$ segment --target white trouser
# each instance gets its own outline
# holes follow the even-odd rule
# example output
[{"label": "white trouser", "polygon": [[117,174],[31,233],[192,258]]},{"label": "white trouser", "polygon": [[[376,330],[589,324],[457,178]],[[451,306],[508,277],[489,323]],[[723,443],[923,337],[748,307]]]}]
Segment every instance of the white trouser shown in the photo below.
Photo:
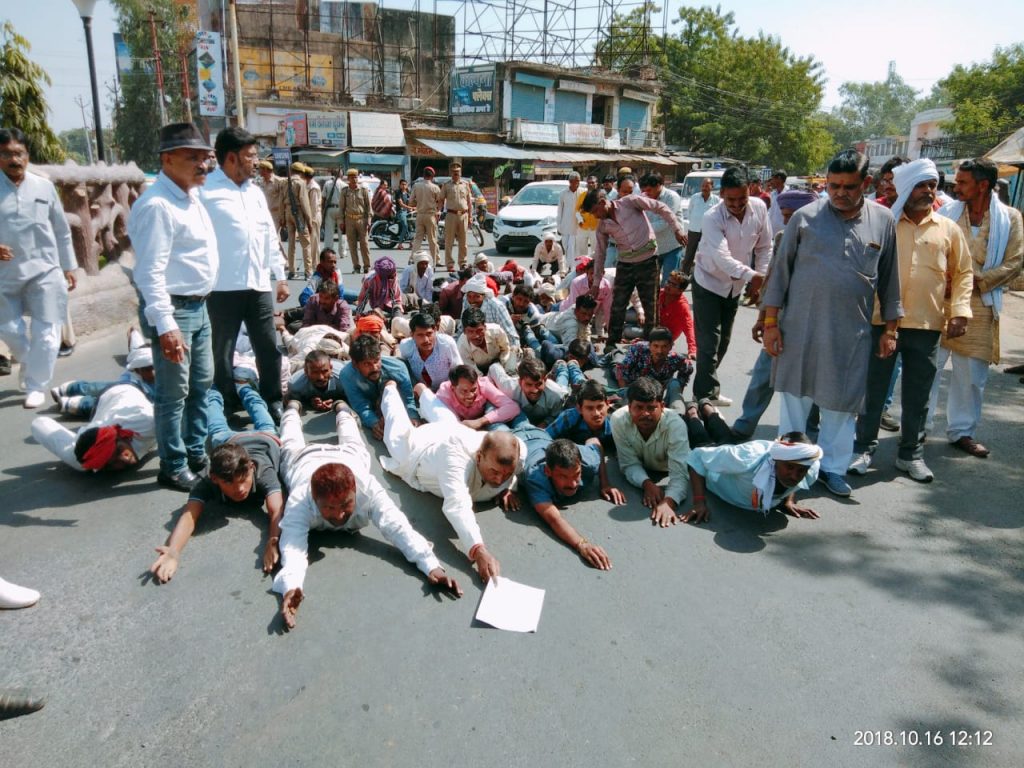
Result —
[{"label": "white trouser", "polygon": [[427,388],[420,394],[418,408],[420,414],[424,420],[433,423],[444,421],[454,424],[460,424],[458,417],[431,391]]},{"label": "white trouser", "polygon": [[[348,249],[345,235],[341,233],[341,229],[344,223],[343,218],[338,215],[340,210],[336,205],[327,209],[326,214],[326,221],[324,225],[324,241],[321,247],[328,247],[333,249],[340,259],[348,255]],[[337,239],[337,246],[335,246],[335,239]]]},{"label": "white trouser", "polygon": [[[821,408],[820,413],[820,423],[818,445],[822,450],[821,471],[842,475],[846,473],[852,459],[855,434],[856,414],[833,411]],[[779,432],[780,436],[789,432],[804,432],[807,427],[807,420],[814,403],[810,397],[800,397],[787,393],[782,393]]]},{"label": "white trouser", "polygon": [[937,409],[941,375],[947,360],[952,359],[952,370],[949,380],[946,405],[947,437],[950,442],[954,442],[965,436],[973,438],[980,423],[984,390],[986,385],[990,367],[987,361],[958,354],[940,346],[937,357],[937,373],[931,390],[925,430],[930,433],[933,429],[935,416]]},{"label": "white trouser", "polygon": [[62,323],[46,323],[32,317],[30,330],[22,316],[0,324],[0,337],[9,348],[13,358],[19,361],[24,368],[26,389],[30,391],[44,391],[52,378],[61,339]]},{"label": "white trouser", "polygon": [[72,432],[50,417],[40,416],[32,420],[31,427],[32,435],[37,442],[67,465],[79,471],[83,471],[75,456],[75,447],[77,440],[77,433]]},{"label": "white trouser", "polygon": [[296,489],[309,482],[317,468],[328,463],[343,463],[357,475],[368,478],[370,470],[370,458],[368,449],[357,422],[350,413],[343,411],[336,414],[337,446],[322,444],[306,445],[302,429],[301,419],[297,411],[288,408],[281,419],[280,434],[282,448],[283,478],[288,489]]}]

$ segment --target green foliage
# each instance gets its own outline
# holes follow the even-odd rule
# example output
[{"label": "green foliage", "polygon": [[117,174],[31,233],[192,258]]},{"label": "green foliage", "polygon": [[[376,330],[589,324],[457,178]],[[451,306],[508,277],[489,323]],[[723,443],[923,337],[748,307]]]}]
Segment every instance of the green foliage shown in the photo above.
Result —
[{"label": "green foliage", "polygon": [[0,34],[0,126],[19,128],[29,137],[31,160],[36,163],[62,163],[66,156],[63,147],[49,126],[47,105],[43,88],[51,83],[48,74],[27,56],[31,48],[29,41],[17,33],[10,21],[4,21]]},{"label": "green foliage", "polygon": [[155,14],[158,45],[164,57],[166,108],[169,121],[183,120],[182,97],[177,79],[166,77],[166,71],[178,71],[180,64],[173,56],[190,37],[190,28],[183,14],[188,11],[171,0],[111,0],[117,12],[119,28],[133,56],[133,71],[122,76],[120,93],[115,105],[114,136],[124,162],[135,161],[145,171],[159,171],[158,134],[161,124],[156,78],[152,62],[154,56],[149,15],[151,9]]},{"label": "green foliage", "polygon": [[842,122],[846,133],[840,137],[844,145],[865,139],[889,136],[907,136],[913,115],[920,109],[917,90],[905,82],[892,68],[884,81],[869,83],[845,82],[839,89],[842,100],[841,105],[833,110],[833,114]]},{"label": "green foliage", "polygon": [[955,135],[1008,134],[1024,123],[1024,44],[1018,43],[1006,48],[996,48],[991,61],[965,67],[959,64],[936,86],[948,95],[948,103],[953,106],[954,116],[950,129]]},{"label": "green foliage", "polygon": [[[761,35],[747,39],[738,35],[733,14],[707,6],[698,8],[682,7],[674,23],[679,27],[674,35],[650,38],[651,60],[663,85],[662,106],[667,141],[698,151],[729,156],[755,163],[787,168],[792,173],[815,171],[831,156],[835,144],[817,113],[823,93],[821,65],[812,58],[795,57],[776,37]],[[599,45],[594,57],[599,65],[620,72],[636,61],[635,52],[625,41],[651,34],[648,24],[650,16],[661,11],[650,4],[623,16],[617,16],[611,27],[615,36]]]}]

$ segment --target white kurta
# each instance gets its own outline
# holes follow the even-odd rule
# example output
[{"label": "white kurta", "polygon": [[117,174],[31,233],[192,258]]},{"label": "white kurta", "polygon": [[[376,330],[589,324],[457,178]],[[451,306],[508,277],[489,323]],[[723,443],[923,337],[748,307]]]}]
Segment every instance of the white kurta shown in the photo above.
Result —
[{"label": "white kurta", "polygon": [[[370,456],[357,421],[345,412],[339,413],[336,420],[339,445],[335,446],[320,444],[305,445],[298,413],[289,409],[282,418],[281,433],[285,482],[290,491],[281,524],[280,546],[282,566],[274,581],[273,589],[282,594],[303,586],[308,563],[308,534],[310,530],[322,530],[356,532],[372,523],[389,543],[398,549],[426,575],[441,565],[433,552],[433,545],[418,533],[370,471]],[[322,518],[311,492],[310,481],[317,468],[330,463],[342,463],[352,471],[356,479],[356,498],[355,513],[341,526],[332,525]]]},{"label": "white kurta", "polygon": [[155,440],[155,430],[153,404],[139,387],[129,384],[120,384],[109,388],[98,399],[92,420],[77,432],[73,432],[51,418],[42,416],[34,419],[31,426],[33,437],[44,447],[69,466],[80,471],[85,471],[75,457],[75,445],[79,434],[90,428],[116,425],[137,433],[131,441],[133,450],[140,459],[154,448]]},{"label": "white kurta", "polygon": [[395,387],[385,387],[381,407],[385,425],[384,442],[391,456],[380,456],[380,462],[385,470],[399,476],[414,489],[430,493],[443,499],[442,512],[452,525],[467,553],[474,545],[484,543],[473,509],[473,502],[492,499],[508,489],[514,487],[516,474],[521,471],[526,452],[525,445],[520,445],[520,460],[511,478],[499,487],[488,485],[482,478],[476,464],[475,455],[486,436],[485,432],[474,431],[448,419],[413,428],[400,394]]}]

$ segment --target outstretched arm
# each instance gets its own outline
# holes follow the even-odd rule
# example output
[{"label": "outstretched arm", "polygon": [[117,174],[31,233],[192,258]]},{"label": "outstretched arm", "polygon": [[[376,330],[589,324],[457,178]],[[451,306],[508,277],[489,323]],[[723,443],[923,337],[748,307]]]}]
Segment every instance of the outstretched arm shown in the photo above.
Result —
[{"label": "outstretched arm", "polygon": [[165,583],[171,579],[177,570],[181,553],[194,531],[197,522],[204,508],[204,502],[197,499],[189,499],[184,510],[180,516],[166,544],[155,549],[160,555],[149,569],[159,583]]},{"label": "outstretched arm", "polygon": [[269,527],[268,540],[264,550],[263,559],[263,572],[269,575],[279,560],[279,550],[278,545],[280,537],[280,524],[283,513],[284,503],[283,493],[276,491],[267,496],[265,502],[269,520]]},{"label": "outstretched arm", "polygon": [[542,502],[534,505],[535,511],[549,526],[557,536],[571,548],[576,551],[585,562],[595,568],[602,570],[608,570],[612,567],[610,559],[605,551],[601,547],[591,544],[588,539],[577,532],[573,526],[563,518],[556,506],[550,502]]}]

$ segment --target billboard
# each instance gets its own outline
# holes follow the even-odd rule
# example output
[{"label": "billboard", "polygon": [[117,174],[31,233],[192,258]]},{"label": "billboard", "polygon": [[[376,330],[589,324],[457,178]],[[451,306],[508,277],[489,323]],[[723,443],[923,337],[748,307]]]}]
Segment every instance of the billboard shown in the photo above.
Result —
[{"label": "billboard", "polygon": [[309,145],[343,148],[348,145],[348,112],[306,112],[306,121]]},{"label": "billboard", "polygon": [[[239,62],[243,91],[250,96],[261,96],[271,89],[290,91],[306,88],[306,58],[301,51],[273,50],[273,68],[271,64],[271,53],[268,49],[249,46],[239,46]],[[334,82],[333,57],[322,54],[310,54],[308,58],[309,72],[309,89],[314,92],[329,94],[334,93]]]},{"label": "billboard", "polygon": [[130,74],[132,70],[132,58],[130,49],[120,32],[115,32],[113,35],[116,65],[118,80],[119,84],[126,74]]},{"label": "billboard", "polygon": [[198,91],[199,113],[204,116],[225,116],[225,100],[221,38],[220,33],[207,31],[198,31],[195,37]]},{"label": "billboard", "polygon": [[470,67],[458,68],[451,75],[450,113],[454,115],[492,113],[494,109],[495,83],[495,65],[481,65]]},{"label": "billboard", "polygon": [[306,113],[296,113],[286,115],[284,119],[285,139],[287,146],[303,146],[309,144],[306,117]]}]

